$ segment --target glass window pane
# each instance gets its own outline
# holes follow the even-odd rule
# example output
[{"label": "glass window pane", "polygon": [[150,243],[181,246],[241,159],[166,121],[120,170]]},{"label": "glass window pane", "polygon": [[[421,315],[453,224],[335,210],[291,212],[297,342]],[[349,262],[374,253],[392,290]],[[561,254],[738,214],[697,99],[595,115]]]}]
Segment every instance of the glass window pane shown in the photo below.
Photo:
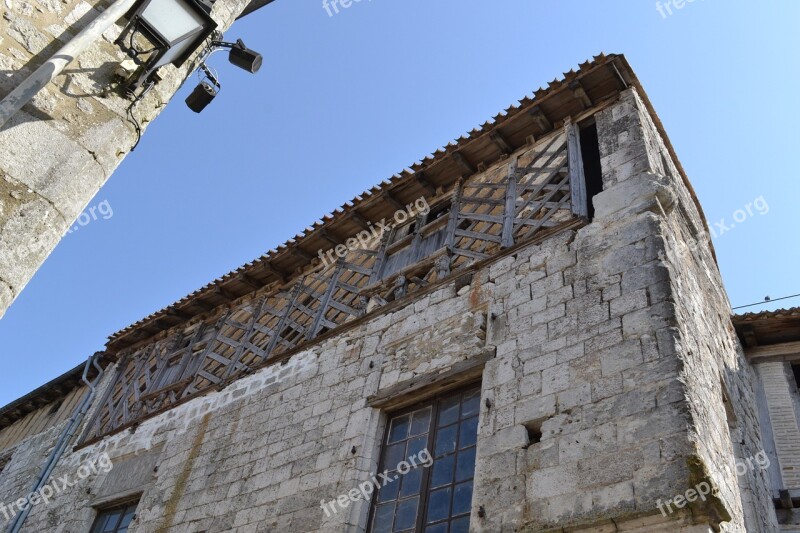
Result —
[{"label": "glass window pane", "polygon": [[135,508],[128,508],[126,511],[119,528],[127,528],[133,519],[135,515]]},{"label": "glass window pane", "polygon": [[431,415],[431,408],[430,407],[414,412],[411,427],[411,435],[418,435],[429,432],[429,430]]},{"label": "glass window pane", "polygon": [[391,430],[390,428],[388,443],[393,443],[407,438],[408,434],[410,415],[406,415],[395,418],[391,421]]},{"label": "glass window pane", "polygon": [[101,531],[104,533],[113,533],[116,528],[121,516],[121,511],[117,510],[118,511],[108,512],[107,517],[104,527]]},{"label": "glass window pane", "polygon": [[469,526],[470,520],[468,516],[452,521],[450,529],[450,533],[469,533]]},{"label": "glass window pane", "polygon": [[374,533],[391,533],[395,506],[394,502],[378,506],[375,515],[372,531]]},{"label": "glass window pane", "polygon": [[475,417],[462,421],[460,425],[459,448],[464,448],[475,445],[477,440],[478,417]]},{"label": "glass window pane", "polygon": [[438,487],[443,485],[453,483],[454,460],[455,458],[454,454],[443,458],[436,459],[433,466],[433,470],[431,478],[431,487]]},{"label": "glass window pane", "polygon": [[413,498],[408,500],[404,500],[398,503],[394,531],[401,531],[415,527],[418,503],[418,498]]},{"label": "glass window pane", "polygon": [[406,442],[404,441],[397,444],[392,445],[387,448],[384,465],[384,469],[391,471],[396,470],[400,462],[404,461],[406,454],[405,452],[406,448]]},{"label": "glass window pane", "polygon": [[440,410],[439,414],[438,427],[442,427],[453,423],[458,420],[460,405],[459,396],[445,399],[440,402]]},{"label": "glass window pane", "polygon": [[402,477],[400,493],[400,497],[407,497],[419,493],[421,486],[421,484],[423,469],[417,468],[413,469]]},{"label": "glass window pane", "polygon": [[[425,457],[420,457],[420,452],[426,449],[428,442],[428,435],[422,435],[422,436],[413,438],[409,441],[407,455],[409,459],[413,457],[415,460],[417,465],[421,465],[427,456]],[[412,464],[410,460],[408,464]]]},{"label": "glass window pane", "polygon": [[446,487],[446,488],[437,490],[430,493],[428,501],[428,511],[427,522],[429,523],[449,518],[451,487]]},{"label": "glass window pane", "polygon": [[478,414],[480,405],[480,390],[476,389],[475,391],[465,394],[462,404],[461,411],[462,418],[464,418]]},{"label": "glass window pane", "polygon": [[458,459],[456,473],[456,482],[463,481],[474,477],[475,465],[476,448],[472,448],[458,453]]},{"label": "glass window pane", "polygon": [[[378,497],[378,502],[387,502],[396,499],[398,492],[400,484],[396,481],[392,481],[381,487]],[[379,481],[382,478],[378,477]]]},{"label": "glass window pane", "polygon": [[445,523],[437,524],[438,525],[429,526],[425,529],[425,533],[448,533],[448,525],[445,521]]},{"label": "glass window pane", "polygon": [[471,508],[472,495],[473,491],[473,482],[471,481],[456,486],[454,492],[452,513],[453,517],[462,514],[469,513]]},{"label": "glass window pane", "polygon": [[454,425],[440,430],[437,433],[434,454],[435,457],[439,457],[445,454],[455,452],[458,425]]}]

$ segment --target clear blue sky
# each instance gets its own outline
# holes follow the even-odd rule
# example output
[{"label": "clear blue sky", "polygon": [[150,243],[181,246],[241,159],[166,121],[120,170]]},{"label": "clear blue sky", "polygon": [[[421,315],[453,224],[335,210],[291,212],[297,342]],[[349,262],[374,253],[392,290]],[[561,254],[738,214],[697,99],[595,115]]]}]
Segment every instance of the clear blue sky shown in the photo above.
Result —
[{"label": "clear blue sky", "polygon": [[[225,37],[240,38],[265,55],[264,67],[255,77],[228,64],[222,53],[213,60],[222,77],[223,91],[200,116],[189,111],[182,101],[196,83],[189,81],[90,205],[108,201],[114,216],[94,221],[65,237],[0,323],[0,351],[6,365],[0,377],[0,404],[6,404],[67,370],[104,346],[106,337],[278,245],[341,204],[453,140],[600,51],[624,53],[642,81],[713,224],[723,218],[730,223],[736,210],[763,196],[770,213],[757,214],[715,240],[720,266],[734,306],[799,292],[797,222],[800,181],[797,176],[798,70],[800,1],[760,2],[697,0],[662,18],[653,1],[413,0],[364,0],[330,18],[318,0],[280,0],[237,23]],[[800,299],[780,303],[800,306]]]}]

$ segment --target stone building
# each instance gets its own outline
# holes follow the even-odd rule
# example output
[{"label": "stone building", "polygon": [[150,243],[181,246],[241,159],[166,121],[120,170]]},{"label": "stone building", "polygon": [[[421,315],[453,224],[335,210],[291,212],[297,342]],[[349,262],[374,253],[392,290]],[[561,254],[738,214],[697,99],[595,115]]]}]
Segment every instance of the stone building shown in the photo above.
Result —
[{"label": "stone building", "polygon": [[21,509],[28,509],[21,531],[106,532],[501,532],[800,531],[791,507],[800,493],[796,369],[799,312],[732,317],[701,208],[648,98],[623,55],[600,55],[397,176],[365,192],[275,250],[110,337],[105,350],[81,366],[0,410],[0,510],[19,528]]},{"label": "stone building", "polygon": [[[9,0],[4,3],[0,20],[0,318],[22,290],[72,224],[117,167],[136,145],[140,136],[170,101],[180,86],[197,67],[202,48],[182,66],[165,65],[158,72],[160,80],[139,100],[125,95],[120,89],[119,68],[129,58],[124,49],[115,42],[128,20],[124,18],[111,25],[58,75],[38,92],[30,103],[17,112],[5,110],[6,98],[36,70],[66,56],[59,52],[97,21],[101,14],[124,1],[133,4],[133,0]],[[214,4],[210,14],[221,32],[227,30],[237,17],[246,15],[272,2],[268,0],[206,0]]]}]

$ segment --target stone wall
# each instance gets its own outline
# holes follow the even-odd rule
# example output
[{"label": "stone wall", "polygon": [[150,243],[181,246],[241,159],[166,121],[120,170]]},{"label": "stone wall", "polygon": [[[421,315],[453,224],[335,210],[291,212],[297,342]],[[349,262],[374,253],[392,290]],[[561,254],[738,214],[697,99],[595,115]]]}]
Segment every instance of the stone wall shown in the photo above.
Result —
[{"label": "stone wall", "polygon": [[[487,265],[471,267],[454,280],[410,296],[276,364],[65,456],[55,475],[74,473],[80,465],[106,452],[124,470],[154,470],[124,487],[120,476],[99,472],[32,513],[24,531],[86,531],[95,516],[93,507],[121,494],[143,493],[132,532],[364,531],[369,505],[362,500],[328,517],[319,504],[345,494],[376,472],[387,412],[450,387],[481,379],[482,395],[471,531],[538,531],[775,531],[763,471],[737,479],[733,458],[755,453],[760,445],[753,402],[752,375],[734,335],[715,263],[704,244],[687,259],[677,252],[703,224],[687,187],[679,180],[636,92],[630,89],[596,117],[603,159],[604,191],[593,199],[597,218],[589,225],[505,252]],[[720,487],[719,495],[661,512],[662,505],[707,479]],[[44,455],[47,439],[35,437],[19,446],[32,458]],[[723,382],[734,405],[733,430],[722,397]],[[3,484],[3,496],[24,489]],[[743,443],[735,451],[731,435]]]},{"label": "stone wall", "polygon": [[[679,172],[643,103],[636,95],[629,93],[626,113],[629,117],[638,116],[632,128],[622,116],[614,116],[614,110],[604,112],[597,120],[607,127],[601,152],[609,161],[617,152],[612,139],[623,140],[626,151],[638,146],[649,154],[648,158],[639,157],[631,174],[616,175],[615,179],[630,190],[652,190],[652,201],[646,209],[662,218],[659,232],[651,238],[658,251],[658,262],[654,265],[663,281],[656,289],[665,299],[663,304],[642,313],[653,318],[656,310],[664,322],[677,327],[664,329],[664,337],[672,337],[680,370],[678,380],[673,385],[672,397],[685,396],[690,415],[689,438],[692,449],[688,456],[692,486],[706,478],[719,488],[722,508],[711,511],[722,517],[729,513],[732,518],[729,530],[772,531],[776,528],[774,509],[768,487],[767,468],[747,468],[743,475],[736,475],[736,462],[745,462],[763,451],[756,404],[755,373],[745,358],[730,319],[730,305],[711,246],[704,218],[681,180]],[[630,211],[625,205],[618,205],[606,214],[615,217],[627,216]],[[728,400],[730,408],[726,409],[724,398]],[[650,335],[643,329],[643,339]]]},{"label": "stone wall", "polygon": [[[0,318],[70,226],[137,141],[136,129],[126,116],[131,102],[110,89],[115,69],[126,56],[113,42],[121,30],[121,26],[114,26],[105,33],[102,39],[74,61],[27,106],[0,129]],[[97,16],[108,3],[79,0],[7,0],[3,6],[0,27],[0,98],[7,94]],[[159,71],[164,79],[134,110],[143,130],[158,115],[190,72],[191,61],[179,70],[169,65]],[[219,0],[212,14],[223,30],[230,25],[247,4],[247,0]]]}]

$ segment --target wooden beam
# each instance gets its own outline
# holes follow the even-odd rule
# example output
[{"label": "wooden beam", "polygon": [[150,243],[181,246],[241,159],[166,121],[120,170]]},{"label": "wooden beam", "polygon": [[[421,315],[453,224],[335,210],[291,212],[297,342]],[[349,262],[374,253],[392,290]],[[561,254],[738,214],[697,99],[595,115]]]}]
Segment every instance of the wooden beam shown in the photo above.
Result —
[{"label": "wooden beam", "polygon": [[364,229],[369,230],[371,226],[369,221],[364,217],[354,208],[348,214],[349,217]]},{"label": "wooden beam", "polygon": [[381,198],[386,202],[393,206],[396,210],[400,211],[405,210],[405,205],[404,205],[392,196],[390,192],[387,190],[381,193]]},{"label": "wooden beam", "polygon": [[215,293],[231,301],[237,299],[238,297],[226,289],[219,285],[215,285],[214,290]]},{"label": "wooden beam", "polygon": [[581,103],[583,110],[589,109],[593,106],[593,102],[585,91],[581,84],[579,80],[575,80],[568,85],[574,97]]},{"label": "wooden beam", "polygon": [[167,311],[167,315],[173,316],[179,319],[183,320],[187,320],[193,317],[193,315],[180,310],[174,307],[172,307]]},{"label": "wooden beam", "polygon": [[279,268],[271,261],[266,261],[262,263],[262,267],[269,272],[278,277],[281,282],[286,282],[290,273],[288,273],[284,270]]},{"label": "wooden beam", "polygon": [[532,117],[537,124],[544,132],[548,132],[553,129],[553,124],[547,117],[540,107],[536,106],[528,110],[529,115]]},{"label": "wooden beam", "polygon": [[751,325],[747,325],[742,328],[741,332],[743,341],[746,348],[755,348],[758,344],[757,338],[754,327]]},{"label": "wooden beam", "polygon": [[477,173],[475,167],[467,161],[465,157],[459,152],[453,152],[451,155],[452,159],[457,163],[459,167],[466,171],[469,175]]},{"label": "wooden beam", "polygon": [[263,284],[260,283],[253,278],[248,275],[244,273],[239,273],[237,277],[238,280],[256,290],[257,290],[263,287]]},{"label": "wooden beam", "polygon": [[510,155],[513,151],[513,150],[502,136],[497,130],[493,130],[495,131],[490,132],[489,137],[492,141],[504,155]]},{"label": "wooden beam", "polygon": [[320,230],[320,236],[321,236],[335,246],[342,244],[344,241],[340,238],[324,228]]},{"label": "wooden beam", "polygon": [[503,225],[501,241],[502,248],[508,248],[514,245],[513,233],[514,231],[514,222],[516,214],[516,204],[517,194],[516,190],[517,178],[517,162],[515,157],[508,169],[507,184],[504,210],[503,217]]},{"label": "wooden beam", "polygon": [[413,175],[416,180],[422,187],[426,189],[427,193],[431,196],[436,196],[436,189],[426,178],[423,172],[418,172]]},{"label": "wooden beam", "polygon": [[295,245],[290,248],[290,252],[304,259],[305,260],[309,261],[317,257],[299,247],[299,245]]},{"label": "wooden beam", "polygon": [[572,122],[571,118],[567,118],[565,122],[565,131],[567,138],[567,150],[569,170],[569,181],[571,193],[571,205],[573,214],[578,217],[583,218],[588,220],[589,213],[588,206],[588,201],[585,175],[580,140],[580,133],[578,125]]},{"label": "wooden beam", "polygon": [[746,349],[745,353],[748,359],[752,361],[768,359],[773,360],[800,360],[800,342],[788,342],[784,343],[765,346],[758,346]]}]

